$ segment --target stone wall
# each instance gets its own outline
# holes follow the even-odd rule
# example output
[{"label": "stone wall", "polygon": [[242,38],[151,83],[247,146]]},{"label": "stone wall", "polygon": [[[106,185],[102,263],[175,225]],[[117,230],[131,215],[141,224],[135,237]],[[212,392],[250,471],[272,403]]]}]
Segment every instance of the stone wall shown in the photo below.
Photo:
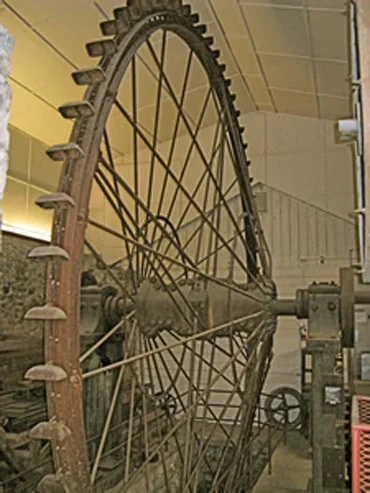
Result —
[{"label": "stone wall", "polygon": [[3,233],[2,244],[2,251],[0,254],[0,336],[3,340],[8,338],[29,337],[42,338],[42,328],[39,322],[23,321],[24,315],[29,308],[36,305],[43,304],[44,300],[45,278],[45,264],[27,260],[27,254],[32,248],[42,245],[41,241],[5,233]]}]

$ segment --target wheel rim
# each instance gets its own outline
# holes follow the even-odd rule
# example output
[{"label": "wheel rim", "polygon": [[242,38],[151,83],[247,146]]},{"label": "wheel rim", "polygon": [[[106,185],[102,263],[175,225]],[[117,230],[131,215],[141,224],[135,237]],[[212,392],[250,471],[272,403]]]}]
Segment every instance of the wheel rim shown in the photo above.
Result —
[{"label": "wheel rim", "polygon": [[[274,296],[267,251],[250,187],[246,158],[236,111],[216,55],[210,49],[196,18],[179,2],[167,1],[154,8],[151,2],[132,2],[131,7],[117,10],[114,28],[122,31],[115,36],[114,54],[104,55],[100,63],[105,80],[88,88],[85,99],[95,111],[90,116],[77,118],[70,141],[78,146],[65,160],[59,190],[73,199],[75,207],[55,209],[52,242],[70,255],[67,262],[48,262],[47,302],[66,313],[66,320],[45,321],[45,360],[66,371],[67,379],[47,383],[48,416],[69,430],[67,439],[52,441],[55,468],[59,473],[58,482],[80,491],[91,491],[102,483],[106,489],[118,484],[122,491],[151,490],[152,467],[160,467],[163,480],[153,491],[216,491],[218,487],[230,491],[241,490],[248,465],[244,457],[256,404],[269,363],[275,321],[263,307]],[[103,296],[103,300],[115,300],[122,321],[105,319],[106,333],[102,334],[94,325],[93,344],[80,327],[80,274],[85,250],[100,262],[112,286]],[[138,82],[139,60],[149,59],[157,74],[152,128],[148,131],[138,108]],[[132,166],[117,166],[110,134],[115,123],[112,110],[130,123],[132,142]],[[167,45],[175,39],[188,47],[187,61],[179,90],[175,91],[164,69]],[[194,67],[201,69],[209,81],[197,119],[192,106],[186,107],[190,74]],[[175,110],[167,157],[157,145],[163,101],[170,102]],[[217,116],[210,145],[206,150],[197,138],[211,103]],[[98,192],[108,213],[105,223],[88,213],[91,195]],[[129,81],[133,90],[130,112],[118,100],[117,91]],[[216,302],[228,296],[244,301],[249,307],[241,312],[221,303],[222,315]],[[175,153],[181,126],[191,142],[181,161]],[[125,284],[119,279],[112,260],[117,264],[125,262],[130,281]],[[149,150],[149,164],[145,169],[140,163],[139,144]],[[173,317],[165,319],[163,313],[153,321],[153,306],[163,306]],[[118,240],[111,249],[116,257],[109,259],[109,241]],[[176,474],[169,470],[168,461],[171,453]],[[91,296],[95,288],[84,288],[82,296]],[[237,271],[243,273],[243,279],[232,279]],[[98,309],[111,313],[103,301]],[[108,388],[110,396],[100,398],[100,393]],[[116,465],[103,464],[108,456]],[[160,188],[162,192],[157,198],[152,190]],[[236,192],[240,198],[229,201]],[[192,166],[195,154],[198,167]],[[154,43],[159,32],[160,44]]]},{"label": "wheel rim", "polygon": [[296,389],[289,387],[282,387],[273,390],[271,394],[268,395],[265,402],[265,411],[267,420],[276,427],[284,427],[288,429],[295,429],[302,425],[302,396]]}]

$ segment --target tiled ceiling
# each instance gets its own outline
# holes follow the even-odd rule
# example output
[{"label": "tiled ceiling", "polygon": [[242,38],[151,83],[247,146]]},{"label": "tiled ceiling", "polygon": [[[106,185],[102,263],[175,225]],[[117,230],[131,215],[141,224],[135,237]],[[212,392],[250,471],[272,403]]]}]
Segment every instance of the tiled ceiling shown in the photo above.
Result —
[{"label": "tiled ceiling", "polygon": [[[188,0],[194,10],[200,13],[201,22],[206,23],[210,34],[214,36],[216,47],[221,50],[222,60],[227,65],[227,76],[233,80],[232,89],[237,95],[237,105],[243,113],[261,110],[289,113],[325,119],[336,119],[350,116],[350,88],[348,76],[347,21],[344,0]],[[85,50],[85,42],[101,38],[98,22],[111,17],[112,9],[126,3],[121,0],[0,0],[0,22],[15,36],[16,42],[12,60],[11,84],[13,91],[11,123],[40,140],[49,144],[66,141],[72,124],[61,118],[56,108],[63,102],[82,99],[84,91],[72,82],[70,73],[76,69],[93,65]],[[199,108],[204,92],[204,78],[195,71],[190,83],[192,91],[187,110],[190,118]],[[175,80],[180,67],[184,71],[184,56],[174,42],[166,60],[166,70],[173,73],[174,84],[181,88],[181,79]],[[146,123],[153,118],[155,91],[146,90],[139,108]],[[142,62],[138,68],[143,86],[149,88],[154,78]],[[129,84],[121,90],[122,97],[129,105],[130,91]],[[115,145],[117,152],[126,153],[129,143]],[[170,105],[164,106],[163,117],[171,113]],[[157,137],[161,140],[171,137],[165,131]],[[212,124],[212,116],[205,119],[205,124]]]}]

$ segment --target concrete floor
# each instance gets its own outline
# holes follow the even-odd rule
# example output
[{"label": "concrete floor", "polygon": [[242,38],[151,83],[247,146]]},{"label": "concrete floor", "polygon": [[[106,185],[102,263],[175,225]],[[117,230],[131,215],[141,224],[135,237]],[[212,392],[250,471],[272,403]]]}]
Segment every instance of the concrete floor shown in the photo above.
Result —
[{"label": "concrete floor", "polygon": [[272,474],[269,474],[267,466],[252,493],[307,493],[308,480],[311,476],[311,462],[308,452],[308,443],[297,430],[288,433],[286,446],[282,443],[278,446],[273,455],[272,462]]}]

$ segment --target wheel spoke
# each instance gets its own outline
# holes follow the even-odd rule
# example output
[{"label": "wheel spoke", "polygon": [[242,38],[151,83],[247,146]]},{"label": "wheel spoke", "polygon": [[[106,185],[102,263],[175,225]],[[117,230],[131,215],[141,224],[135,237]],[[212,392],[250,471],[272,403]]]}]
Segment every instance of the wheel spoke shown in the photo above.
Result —
[{"label": "wheel spoke", "polygon": [[[89,84],[83,102],[61,107],[62,115],[76,119],[69,145],[52,149],[49,154],[64,161],[58,196],[65,201],[54,213],[52,242],[70,254],[69,262],[49,262],[46,300],[66,312],[66,322],[45,323],[45,357],[73,376],[74,386],[62,381],[46,386],[49,418],[67,425],[74,438],[53,449],[55,471],[68,471],[75,491],[155,491],[217,492],[250,489],[250,437],[256,405],[270,362],[274,319],[267,308],[275,293],[270,276],[270,260],[251,188],[242,138],[234,105],[215,52],[209,47],[211,39],[204,39],[189,8],[171,0],[165,8],[134,1],[115,11],[115,21],[102,24],[104,34],[114,27],[120,32],[104,42],[87,45],[89,53],[105,52],[97,67],[73,74],[77,83]],[[287,421],[293,424],[300,405],[285,395],[277,408],[271,406],[271,415],[285,412]],[[81,290],[81,270],[95,262],[94,286],[84,280]]]},{"label": "wheel spoke", "polygon": [[[169,169],[165,161],[159,153],[152,146],[142,130],[138,128],[137,130],[140,137],[146,146],[155,156],[159,164],[163,167],[165,171],[168,170],[168,173],[174,183],[181,191],[186,198],[191,204],[200,217],[202,217],[215,235],[218,236],[224,247],[235,260],[243,271],[249,276],[249,271],[243,262],[235,253],[232,249],[225,241],[223,237],[219,233],[206,216],[199,205],[194,200],[189,192],[178,179],[171,169]],[[115,104],[131,125],[133,125],[132,119],[123,106],[115,99]]]},{"label": "wheel spoke", "polygon": [[116,362],[99,369],[93,370],[83,374],[83,380],[91,377],[128,364],[134,362],[151,355],[152,354],[156,354],[182,345],[185,343],[198,339],[209,336],[232,326],[237,325],[249,320],[262,316],[265,313],[262,311],[257,311],[257,312],[225,323],[190,336],[184,338],[171,344],[164,345],[160,348]]}]

